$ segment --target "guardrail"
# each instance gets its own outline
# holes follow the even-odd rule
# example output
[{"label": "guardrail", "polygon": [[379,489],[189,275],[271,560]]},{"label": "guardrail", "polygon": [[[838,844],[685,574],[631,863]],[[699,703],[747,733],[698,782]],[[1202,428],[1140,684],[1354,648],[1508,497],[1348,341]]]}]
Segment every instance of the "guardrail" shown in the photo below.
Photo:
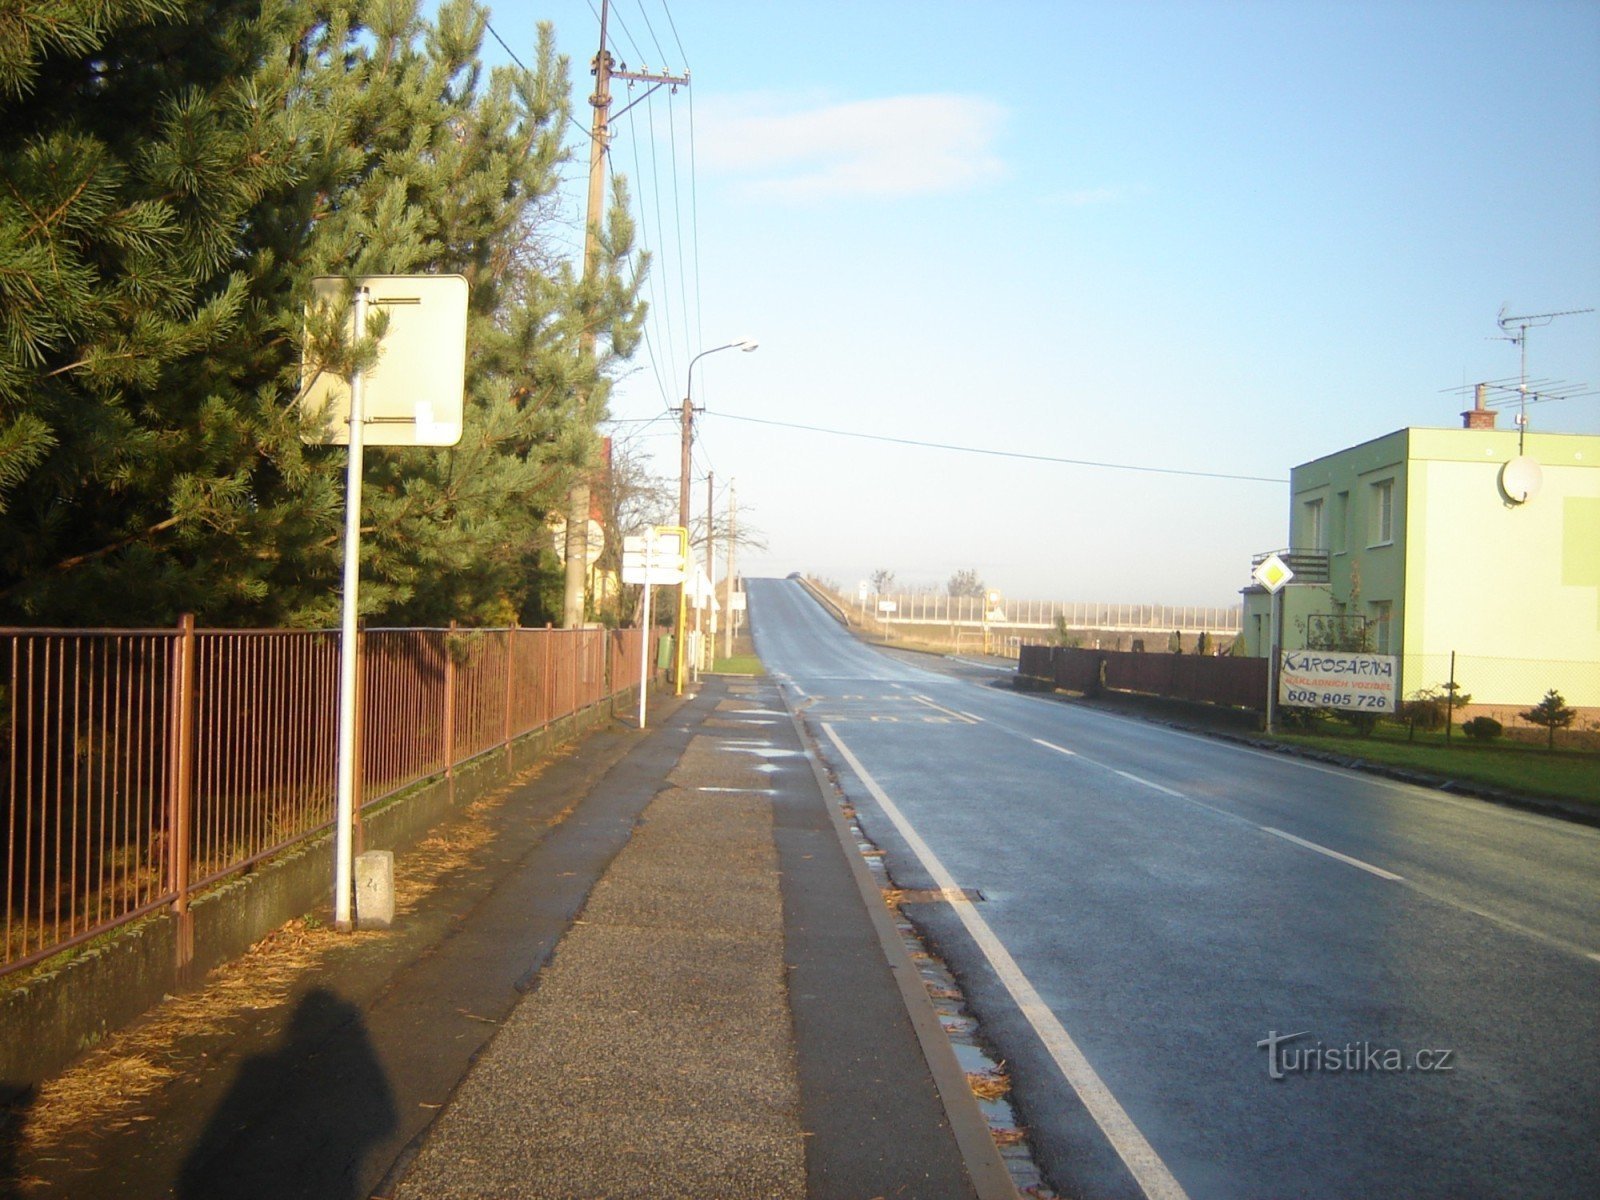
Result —
[{"label": "guardrail", "polygon": [[[199,631],[186,619],[176,630],[0,630],[0,815],[6,834],[0,974],[23,967],[167,905],[182,912],[191,894],[331,827],[334,812],[339,636],[335,631]],[[357,813],[404,788],[511,745],[519,738],[637,686],[641,630],[373,629],[361,635]]]}]

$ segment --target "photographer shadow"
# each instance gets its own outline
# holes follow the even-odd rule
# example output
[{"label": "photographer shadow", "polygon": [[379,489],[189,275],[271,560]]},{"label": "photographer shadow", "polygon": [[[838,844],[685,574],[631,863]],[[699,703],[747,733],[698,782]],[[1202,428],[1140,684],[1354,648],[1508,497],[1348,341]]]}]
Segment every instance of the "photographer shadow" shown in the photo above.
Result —
[{"label": "photographer shadow", "polygon": [[328,1200],[355,1200],[366,1195],[364,1161],[371,1149],[397,1128],[393,1091],[374,1051],[359,1009],[325,988],[309,991],[297,1004],[279,1049],[247,1059],[183,1165],[175,1193],[182,1200],[227,1196],[236,1200],[276,1200],[312,1196]]},{"label": "photographer shadow", "polygon": [[0,1197],[5,1200],[22,1195],[19,1158],[24,1134],[36,1095],[35,1087],[18,1085],[7,1081],[0,1081]]}]

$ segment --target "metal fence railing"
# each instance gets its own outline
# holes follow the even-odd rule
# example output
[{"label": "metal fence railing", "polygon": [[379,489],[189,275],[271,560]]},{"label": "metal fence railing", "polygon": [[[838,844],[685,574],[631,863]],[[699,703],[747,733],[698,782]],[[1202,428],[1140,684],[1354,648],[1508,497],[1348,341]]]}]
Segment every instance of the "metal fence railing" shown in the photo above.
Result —
[{"label": "metal fence railing", "polygon": [[[0,820],[4,826],[0,973],[26,965],[165,905],[184,906],[191,891],[223,879],[332,825],[336,784],[339,635],[326,631],[200,631],[187,622],[168,630],[0,630]],[[518,738],[638,686],[641,631],[380,629],[361,635],[358,778],[362,806],[512,744]]]},{"label": "metal fence railing", "polygon": [[[985,626],[995,630],[1053,630],[1063,623],[1067,629],[1198,634],[1203,631],[1220,636],[1234,637],[1241,628],[1242,606],[1223,607],[1047,601],[1005,598],[992,614],[982,596],[952,596],[938,591],[839,599],[852,613],[893,625],[927,624],[932,625]],[[884,601],[893,602],[893,611],[882,611],[879,606]]]}]

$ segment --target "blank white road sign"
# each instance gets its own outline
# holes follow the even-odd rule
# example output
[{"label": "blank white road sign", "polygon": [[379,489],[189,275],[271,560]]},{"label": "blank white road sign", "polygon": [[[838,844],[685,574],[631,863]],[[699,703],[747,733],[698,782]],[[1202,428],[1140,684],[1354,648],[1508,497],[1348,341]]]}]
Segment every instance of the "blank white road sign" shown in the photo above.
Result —
[{"label": "blank white road sign", "polygon": [[[343,299],[352,283],[368,289],[368,320],[377,312],[387,312],[389,321],[376,366],[362,375],[365,445],[454,446],[462,436],[468,285],[461,275],[365,276],[352,281],[332,276],[313,279],[314,305],[331,306]],[[347,444],[350,401],[349,380],[323,372],[308,380],[303,366],[301,407],[308,421],[303,439],[312,444]]]},{"label": "blank white road sign", "polygon": [[674,585],[684,583],[688,564],[683,531],[676,527],[657,527],[652,536],[625,536],[623,547],[622,577],[625,584]]}]

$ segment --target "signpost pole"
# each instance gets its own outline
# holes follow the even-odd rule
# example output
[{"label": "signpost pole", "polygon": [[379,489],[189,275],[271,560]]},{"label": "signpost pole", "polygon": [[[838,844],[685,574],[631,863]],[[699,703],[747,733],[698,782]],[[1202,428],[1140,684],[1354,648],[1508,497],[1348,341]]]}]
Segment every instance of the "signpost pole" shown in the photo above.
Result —
[{"label": "signpost pole", "polygon": [[[340,699],[338,737],[338,780],[336,804],[334,921],[337,930],[348,931],[352,928],[352,849],[353,841],[358,594],[362,484],[364,442],[363,387],[361,372],[355,371],[350,379],[350,398],[344,550],[340,662]],[[357,286],[354,295],[354,337],[358,341],[365,336],[367,289]]]},{"label": "signpost pole", "polygon": [[1279,643],[1279,628],[1281,621],[1282,590],[1272,591],[1269,600],[1269,662],[1266,719],[1266,733],[1271,734],[1276,733],[1276,707],[1281,651]]},{"label": "signpost pole", "polygon": [[656,555],[656,535],[653,527],[648,527],[645,536],[646,581],[643,590],[643,604],[641,626],[642,643],[640,657],[639,710],[639,727],[642,731],[646,727],[648,663],[650,655],[651,605],[652,586],[648,573],[654,570]]}]

